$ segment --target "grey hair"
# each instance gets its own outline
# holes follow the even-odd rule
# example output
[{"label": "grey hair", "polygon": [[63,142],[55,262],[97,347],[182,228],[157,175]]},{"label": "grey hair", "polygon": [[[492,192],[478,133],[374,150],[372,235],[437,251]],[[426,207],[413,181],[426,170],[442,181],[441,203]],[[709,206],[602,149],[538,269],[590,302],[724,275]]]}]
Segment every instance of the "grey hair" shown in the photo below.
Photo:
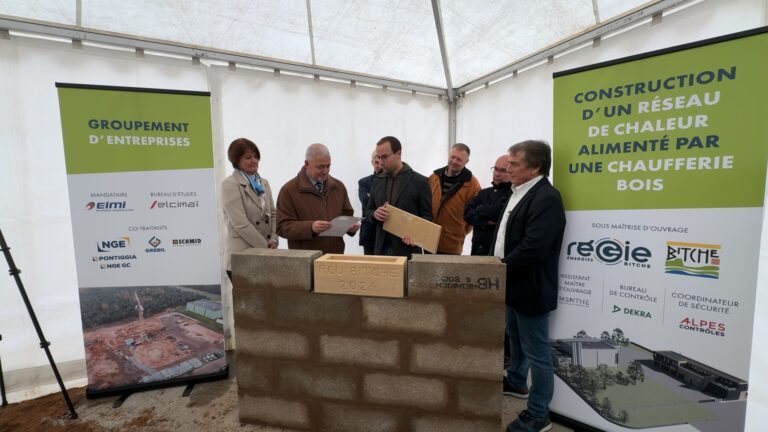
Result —
[{"label": "grey hair", "polygon": [[323,144],[319,143],[315,143],[308,146],[305,155],[305,160],[309,161],[308,160],[313,157],[330,157],[330,152],[328,148]]}]

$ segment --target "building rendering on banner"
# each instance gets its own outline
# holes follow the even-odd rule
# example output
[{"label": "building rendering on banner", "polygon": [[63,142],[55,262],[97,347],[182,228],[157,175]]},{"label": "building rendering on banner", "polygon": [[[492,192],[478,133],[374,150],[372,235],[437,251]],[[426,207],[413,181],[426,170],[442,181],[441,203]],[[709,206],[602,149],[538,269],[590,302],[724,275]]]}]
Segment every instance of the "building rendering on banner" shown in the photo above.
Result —
[{"label": "building rendering on banner", "polygon": [[610,367],[617,367],[619,363],[619,357],[620,347],[603,340],[595,338],[575,338],[571,339],[558,339],[551,344],[558,364],[565,366],[569,366],[596,367],[600,364],[604,364]]},{"label": "building rendering on banner", "polygon": [[212,301],[210,300],[202,299],[186,303],[186,310],[211,319],[215,320],[219,319],[223,316],[221,303]]},{"label": "building rendering on banner", "polygon": [[725,400],[743,400],[747,398],[748,382],[730,375],[672,351],[658,351],[653,353],[653,363],[655,367],[660,369],[669,375],[709,395]]}]

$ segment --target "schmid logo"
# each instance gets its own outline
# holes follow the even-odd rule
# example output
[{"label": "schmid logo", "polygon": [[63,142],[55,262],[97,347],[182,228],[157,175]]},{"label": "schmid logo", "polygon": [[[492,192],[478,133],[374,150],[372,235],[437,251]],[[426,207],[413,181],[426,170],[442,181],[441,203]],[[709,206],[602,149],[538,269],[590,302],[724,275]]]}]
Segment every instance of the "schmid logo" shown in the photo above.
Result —
[{"label": "schmid logo", "polygon": [[97,242],[97,252],[103,253],[110,252],[115,249],[121,249],[126,248],[130,246],[130,237],[125,236],[120,238],[116,240],[110,240]]},{"label": "schmid logo", "polygon": [[720,245],[691,243],[668,241],[665,268],[666,273],[708,278],[719,279],[720,257]]},{"label": "schmid logo", "polygon": [[623,242],[616,239],[604,238],[597,240],[592,240],[584,242],[572,242],[568,244],[566,251],[566,259],[574,261],[587,261],[591,262],[596,260],[607,265],[615,265],[621,263],[625,266],[646,268],[650,268],[651,264],[648,262],[652,254],[649,249],[641,246],[632,246],[630,241]]},{"label": "schmid logo", "polygon": [[616,305],[613,305],[612,313],[622,312],[627,315],[635,316],[645,318],[652,318],[652,313],[641,310],[630,308],[623,308]]},{"label": "schmid logo", "polygon": [[160,252],[165,252],[165,248],[161,248],[157,247],[163,242],[160,239],[155,236],[154,236],[147,242],[153,247],[145,249],[145,252],[149,253]]},{"label": "schmid logo", "polygon": [[726,328],[725,324],[713,321],[703,320],[698,320],[686,317],[687,318],[682,319],[679,325],[679,328],[695,332],[709,334],[709,335],[725,337],[725,332]]},{"label": "schmid logo", "polygon": [[159,209],[172,208],[170,209],[179,208],[194,208],[199,207],[199,201],[162,201],[154,200],[150,206],[150,209]]},{"label": "schmid logo", "polygon": [[199,246],[202,242],[203,241],[199,238],[192,238],[188,239],[173,239],[172,241],[172,245],[177,247],[180,246]]},{"label": "schmid logo", "polygon": [[95,202],[91,201],[85,205],[86,210],[107,211],[132,211],[132,209],[126,208],[126,201],[103,201]]}]

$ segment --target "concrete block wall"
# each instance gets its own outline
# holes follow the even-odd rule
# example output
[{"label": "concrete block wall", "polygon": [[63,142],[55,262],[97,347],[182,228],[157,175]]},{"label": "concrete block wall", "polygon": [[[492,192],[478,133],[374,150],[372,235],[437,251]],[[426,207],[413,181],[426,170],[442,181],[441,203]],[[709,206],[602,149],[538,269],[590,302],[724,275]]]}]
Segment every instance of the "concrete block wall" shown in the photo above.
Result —
[{"label": "concrete block wall", "polygon": [[310,431],[359,432],[405,432],[500,431],[501,425],[504,301],[504,266],[493,257],[418,256],[408,263],[408,296],[402,299],[315,293],[311,291],[312,262],[320,252],[252,249],[233,256],[233,292],[237,346],[236,369],[239,397],[239,414],[242,422]]}]

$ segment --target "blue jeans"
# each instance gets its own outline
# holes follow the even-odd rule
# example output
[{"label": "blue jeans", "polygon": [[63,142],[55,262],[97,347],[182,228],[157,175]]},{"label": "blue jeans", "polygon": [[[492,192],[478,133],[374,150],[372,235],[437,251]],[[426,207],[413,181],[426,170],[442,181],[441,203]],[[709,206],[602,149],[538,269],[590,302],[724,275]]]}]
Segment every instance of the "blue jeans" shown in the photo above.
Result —
[{"label": "blue jeans", "polygon": [[506,309],[506,330],[509,335],[509,346],[510,352],[506,378],[509,384],[515,387],[522,387],[527,388],[528,373],[530,368],[532,384],[527,404],[527,408],[531,415],[538,417],[543,417],[548,414],[549,406],[553,396],[554,378],[552,355],[550,350],[548,326],[549,322],[549,313],[538,315],[528,315],[519,313],[507,304]]}]

